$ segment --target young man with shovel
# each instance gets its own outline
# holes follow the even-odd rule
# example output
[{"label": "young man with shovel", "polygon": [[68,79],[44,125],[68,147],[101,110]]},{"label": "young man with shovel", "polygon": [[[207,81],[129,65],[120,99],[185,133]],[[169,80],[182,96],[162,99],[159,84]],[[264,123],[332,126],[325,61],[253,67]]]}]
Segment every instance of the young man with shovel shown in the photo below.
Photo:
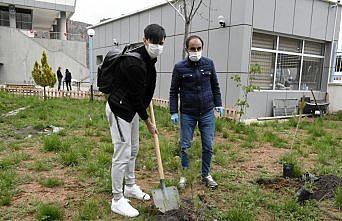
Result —
[{"label": "young man with shovel", "polygon": [[[220,89],[213,61],[206,57],[202,57],[203,41],[199,36],[193,35],[186,40],[186,48],[188,55],[186,59],[176,64],[173,71],[170,92],[170,107],[171,119],[174,124],[177,124],[179,120],[178,111],[178,98],[180,95],[181,131],[181,137],[180,141],[181,151],[181,161],[183,169],[188,169],[189,165],[188,150],[191,146],[194,130],[197,124],[201,133],[202,147],[202,182],[207,186],[215,189],[218,185],[210,174],[210,169],[213,151],[213,146],[215,127],[214,108],[223,117],[224,111],[222,105]],[[183,189],[186,184],[186,177],[181,177],[178,186]]]},{"label": "young man with shovel", "polygon": [[[109,96],[106,106],[106,114],[109,122],[112,139],[114,146],[114,152],[112,162],[112,187],[113,197],[111,207],[112,211],[121,215],[129,217],[134,217],[139,215],[138,211],[130,205],[128,198],[131,197],[140,200],[150,200],[150,196],[146,193],[142,191],[135,181],[135,163],[139,148],[139,117],[144,121],[150,133],[155,135],[157,132],[156,127],[151,122],[148,117],[146,110],[150,103],[154,93],[156,82],[156,72],[155,65],[158,56],[162,53],[164,41],[166,36],[164,28],[156,24],[150,24],[144,30],[144,45],[132,51],[140,54],[141,59],[131,56],[124,57],[118,65],[118,76],[113,86],[114,90]],[[125,186],[123,189],[123,182],[125,179]]]}]

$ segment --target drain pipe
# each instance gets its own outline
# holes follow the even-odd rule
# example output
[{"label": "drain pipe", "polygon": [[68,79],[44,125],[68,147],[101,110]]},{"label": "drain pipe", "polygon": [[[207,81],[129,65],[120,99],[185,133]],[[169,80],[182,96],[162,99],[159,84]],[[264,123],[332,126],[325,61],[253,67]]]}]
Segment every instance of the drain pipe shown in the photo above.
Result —
[{"label": "drain pipe", "polygon": [[335,38],[336,30],[337,18],[339,7],[340,0],[338,0],[335,4],[330,6],[332,8],[336,8],[335,11],[334,27],[333,32],[331,47],[330,53],[329,68],[328,80],[327,85],[327,89],[329,84],[331,80],[335,70],[334,71],[334,66],[333,64],[335,63],[333,59],[334,57],[334,60],[336,56],[335,55]]}]

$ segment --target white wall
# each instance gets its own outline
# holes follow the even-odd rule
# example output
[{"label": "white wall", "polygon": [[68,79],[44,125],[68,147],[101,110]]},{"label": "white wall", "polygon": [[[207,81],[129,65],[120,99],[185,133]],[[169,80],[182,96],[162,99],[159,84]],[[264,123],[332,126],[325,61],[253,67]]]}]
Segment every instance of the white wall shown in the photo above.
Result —
[{"label": "white wall", "polygon": [[332,112],[342,111],[342,84],[336,83],[331,83],[328,85],[329,103],[330,101],[329,107],[329,111]]},{"label": "white wall", "polygon": [[[88,76],[88,69],[85,63],[82,63],[62,51],[54,51],[44,47],[43,45],[36,42],[19,31],[17,29],[5,27],[0,27],[0,57],[2,60],[3,64],[0,70],[0,84],[7,82],[20,83],[33,81],[31,73],[34,63],[36,60],[40,61],[43,50],[45,50],[48,57],[48,61],[54,72],[55,72],[60,65],[64,72],[66,67],[70,70],[74,79],[82,80]],[[86,47],[84,42],[79,42],[79,46],[74,49],[73,54],[77,57],[83,57],[86,53]],[[58,41],[50,40],[53,46]],[[63,44],[69,44],[66,40]],[[72,46],[76,46],[74,42]],[[71,53],[70,49],[67,53]]]}]

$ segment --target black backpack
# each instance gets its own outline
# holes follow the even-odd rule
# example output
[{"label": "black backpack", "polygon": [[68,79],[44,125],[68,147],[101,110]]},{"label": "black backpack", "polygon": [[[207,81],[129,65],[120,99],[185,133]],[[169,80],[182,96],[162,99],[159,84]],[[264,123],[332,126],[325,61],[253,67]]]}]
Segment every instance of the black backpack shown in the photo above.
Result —
[{"label": "black backpack", "polygon": [[118,75],[118,69],[116,69],[117,66],[121,60],[122,57],[132,56],[138,58],[138,59],[142,59],[140,54],[136,52],[132,52],[132,50],[136,48],[142,44],[133,44],[125,47],[122,51],[118,49],[114,49],[108,52],[105,57],[102,63],[98,66],[97,79],[97,85],[99,89],[102,93],[109,94],[113,91],[114,87],[114,83]]}]

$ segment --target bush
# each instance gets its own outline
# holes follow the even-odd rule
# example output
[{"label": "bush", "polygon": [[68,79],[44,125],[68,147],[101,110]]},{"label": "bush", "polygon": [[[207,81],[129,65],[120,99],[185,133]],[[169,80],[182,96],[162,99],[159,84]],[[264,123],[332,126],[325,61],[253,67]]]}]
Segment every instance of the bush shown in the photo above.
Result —
[{"label": "bush", "polygon": [[64,211],[62,207],[60,205],[51,203],[42,203],[42,204],[38,206],[37,215],[37,220],[42,221],[63,220],[64,220]]}]

